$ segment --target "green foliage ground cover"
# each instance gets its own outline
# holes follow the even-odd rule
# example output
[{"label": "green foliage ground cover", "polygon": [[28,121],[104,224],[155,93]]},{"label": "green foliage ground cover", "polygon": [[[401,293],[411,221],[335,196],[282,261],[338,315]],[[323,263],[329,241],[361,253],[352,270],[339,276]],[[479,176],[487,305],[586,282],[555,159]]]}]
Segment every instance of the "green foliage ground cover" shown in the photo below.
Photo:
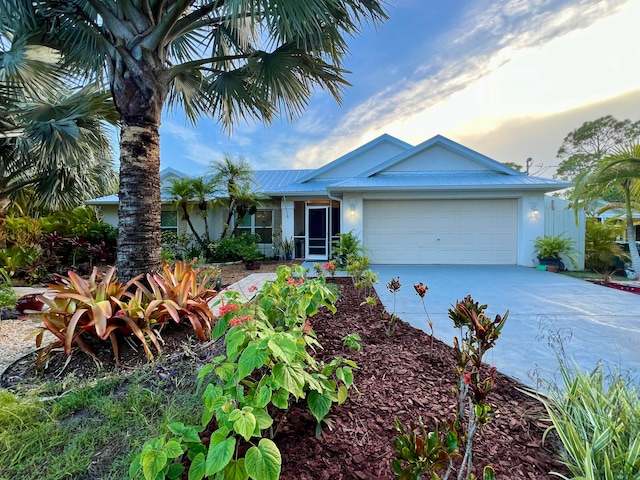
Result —
[{"label": "green foliage ground cover", "polygon": [[194,392],[194,376],[184,372],[173,378],[158,379],[153,365],[128,377],[108,376],[98,380],[74,380],[48,383],[27,394],[16,394],[6,391],[0,392],[0,478],[10,480],[54,480],[66,478],[91,478],[116,479],[126,478],[130,462],[146,439],[161,430],[168,423],[178,421],[189,423],[197,421],[199,417],[197,406],[199,399]]}]

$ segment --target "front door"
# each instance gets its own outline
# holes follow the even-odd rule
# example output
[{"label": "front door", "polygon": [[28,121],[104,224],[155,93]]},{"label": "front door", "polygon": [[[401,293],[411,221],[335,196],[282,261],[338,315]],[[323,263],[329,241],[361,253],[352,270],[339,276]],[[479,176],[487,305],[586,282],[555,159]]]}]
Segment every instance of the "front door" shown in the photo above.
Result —
[{"label": "front door", "polygon": [[307,260],[328,260],[329,235],[328,220],[329,206],[307,206],[307,236],[305,256]]}]

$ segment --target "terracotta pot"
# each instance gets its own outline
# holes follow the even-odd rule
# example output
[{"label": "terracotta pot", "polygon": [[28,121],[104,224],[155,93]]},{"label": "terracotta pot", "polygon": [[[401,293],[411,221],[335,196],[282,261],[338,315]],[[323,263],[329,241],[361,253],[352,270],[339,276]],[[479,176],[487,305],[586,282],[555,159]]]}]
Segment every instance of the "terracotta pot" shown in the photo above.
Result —
[{"label": "terracotta pot", "polygon": [[558,272],[559,266],[556,264],[549,264],[547,265],[546,266],[546,271],[555,273]]}]

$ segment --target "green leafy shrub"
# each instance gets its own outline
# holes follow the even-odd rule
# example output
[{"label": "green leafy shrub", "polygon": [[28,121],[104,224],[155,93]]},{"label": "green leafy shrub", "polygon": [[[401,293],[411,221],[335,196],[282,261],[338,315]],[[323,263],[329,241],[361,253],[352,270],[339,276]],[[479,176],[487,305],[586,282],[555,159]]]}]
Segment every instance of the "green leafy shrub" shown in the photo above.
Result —
[{"label": "green leafy shrub", "polygon": [[0,250],[0,267],[4,268],[11,277],[16,277],[25,276],[27,272],[37,266],[40,262],[44,260],[43,249],[39,246],[30,247],[28,246],[15,246]]},{"label": "green leafy shrub", "polygon": [[[203,367],[197,376],[204,406],[201,425],[194,427],[175,424],[169,426],[170,433],[148,440],[130,467],[130,478],[170,478],[180,470],[180,461],[184,454],[191,460],[188,479],[217,478],[236,478],[260,480],[275,480],[279,478],[281,463],[280,451],[272,440],[278,430],[274,425],[274,415],[279,410],[287,410],[292,402],[305,399],[311,413],[318,422],[318,432],[333,404],[341,404],[347,399],[349,388],[353,386],[353,370],[357,364],[339,357],[326,364],[315,360],[309,351],[320,347],[308,319],[323,307],[335,312],[335,297],[324,283],[324,279],[306,280],[304,268],[280,266],[275,281],[267,282],[253,300],[245,304],[239,304],[232,300],[220,306],[220,317],[213,332],[214,339],[224,336],[225,353]],[[211,430],[209,446],[205,446],[198,435],[205,427]]]},{"label": "green leafy shrub", "polygon": [[576,365],[572,372],[565,361],[560,359],[560,370],[563,384],[557,389],[553,389],[546,395],[529,391],[530,394],[542,402],[553,424],[545,434],[554,429],[566,449],[562,460],[576,479],[595,480],[640,479],[640,401],[638,388],[617,372],[608,378],[604,376],[602,364],[590,373],[582,372]]},{"label": "green leafy shrub", "polygon": [[[71,210],[57,211],[40,219],[41,226],[43,233],[57,232],[64,237],[71,238],[77,236],[87,238],[91,236],[91,232],[95,227],[96,224],[101,224],[98,219],[95,209],[90,207],[81,206]],[[105,238],[96,238],[95,241],[102,240]]]},{"label": "green leafy shrub", "polygon": [[562,234],[555,236],[545,236],[537,237],[534,242],[534,248],[537,253],[539,259],[553,259],[560,262],[561,256],[563,256],[570,260],[574,267],[577,266],[577,260],[575,256],[576,253],[574,240],[568,238],[564,238]]},{"label": "green leafy shrub", "polygon": [[624,230],[624,226],[605,222],[599,222],[595,219],[589,218],[586,223],[585,244],[585,267],[596,272],[605,273],[611,270],[614,265],[624,266],[624,261],[628,261],[629,255],[622,250],[616,243],[616,239],[623,235]]},{"label": "green leafy shrub", "polygon": [[16,303],[18,299],[18,296],[12,286],[11,278],[8,273],[5,269],[0,267],[0,307],[15,307]]},{"label": "green leafy shrub", "polygon": [[42,230],[39,221],[35,219],[27,217],[13,217],[9,216],[6,218],[7,236],[7,246],[24,247],[28,247],[32,248],[38,246],[41,241]]},{"label": "green leafy shrub", "polygon": [[354,230],[350,230],[352,231],[340,233],[337,240],[334,240],[332,244],[332,253],[337,259],[342,267],[346,267],[349,257],[353,255],[357,257],[363,256],[366,252],[366,248],[362,244],[360,240],[354,232]]},{"label": "green leafy shrub", "polygon": [[212,261],[225,262],[260,258],[261,254],[258,248],[258,243],[260,239],[259,235],[243,233],[240,236],[220,239],[218,242],[213,243],[210,248]]}]

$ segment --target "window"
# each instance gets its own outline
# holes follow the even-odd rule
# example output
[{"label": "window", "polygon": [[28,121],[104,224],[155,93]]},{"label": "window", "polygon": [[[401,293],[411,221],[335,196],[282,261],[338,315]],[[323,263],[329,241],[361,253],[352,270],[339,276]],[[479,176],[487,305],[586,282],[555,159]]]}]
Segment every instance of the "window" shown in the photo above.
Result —
[{"label": "window", "polygon": [[237,235],[242,235],[243,233],[256,234],[260,237],[259,243],[272,244],[273,226],[273,210],[259,210],[253,215],[246,215],[238,222]]},{"label": "window", "polygon": [[178,216],[177,211],[161,211],[161,232],[169,231],[177,234],[178,230]]}]

